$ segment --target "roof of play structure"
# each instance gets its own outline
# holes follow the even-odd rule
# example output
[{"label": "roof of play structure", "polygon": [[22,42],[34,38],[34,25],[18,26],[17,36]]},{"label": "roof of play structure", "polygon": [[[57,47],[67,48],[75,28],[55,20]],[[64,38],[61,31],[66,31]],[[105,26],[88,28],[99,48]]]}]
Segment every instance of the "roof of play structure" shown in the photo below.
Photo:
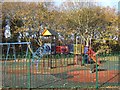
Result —
[{"label": "roof of play structure", "polygon": [[53,30],[49,29],[45,29],[42,33],[43,36],[53,36],[51,35],[55,36],[58,35],[56,34],[58,33]]}]

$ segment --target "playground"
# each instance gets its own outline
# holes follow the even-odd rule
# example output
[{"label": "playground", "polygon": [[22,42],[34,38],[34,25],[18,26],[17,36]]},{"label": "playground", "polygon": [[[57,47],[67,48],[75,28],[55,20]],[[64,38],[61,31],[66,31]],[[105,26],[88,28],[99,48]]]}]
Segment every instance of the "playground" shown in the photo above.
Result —
[{"label": "playground", "polygon": [[[85,88],[90,87],[95,88],[102,87],[110,85],[119,85],[119,79],[118,79],[120,74],[119,53],[102,53],[101,55],[101,51],[94,52],[92,48],[91,47],[91,43],[88,48],[88,41],[84,42],[87,45],[83,46],[83,42],[81,38],[81,44],[78,44],[78,40],[76,40],[76,44],[72,45],[72,46],[71,52],[67,46],[60,46],[56,48],[55,43],[56,42],[46,43],[45,43],[41,46],[35,49],[32,49],[32,45],[31,42],[16,42],[0,43],[3,49],[3,52],[2,57],[0,62],[2,63],[2,67],[3,77],[2,75],[3,84],[4,88],[55,88],[67,88],[76,87]],[[43,33],[43,36],[49,36],[50,32],[51,33],[55,35],[57,34],[51,30],[47,30],[45,29]],[[69,53],[72,52],[74,53]]]},{"label": "playground", "polygon": [[[0,62],[2,63],[3,81],[3,85],[6,89],[6,87],[11,88],[55,88],[59,87],[63,88],[80,87],[85,88],[90,87],[94,88],[107,86],[110,85],[119,85],[119,79],[118,79],[120,74],[119,59],[119,53],[104,54],[102,53],[101,55],[101,51],[94,52],[91,47],[91,42],[89,46],[89,41],[87,41],[83,42],[83,38],[81,38],[81,44],[78,44],[78,40],[76,38],[76,44],[72,45],[70,49],[66,46],[55,46],[55,41],[50,43],[45,43],[41,46],[35,49],[32,49],[32,45],[31,42],[20,42],[0,43],[3,49],[3,54]],[[51,35],[57,36],[55,31],[45,29],[43,33],[42,32],[43,36],[52,37]],[[85,47],[83,43],[87,44],[85,45]],[[23,49],[25,51],[22,53]],[[36,42],[39,43],[40,45],[40,42]]]},{"label": "playground", "polygon": [[[103,9],[101,8],[92,8],[93,10],[86,8],[81,8],[71,11],[72,8],[66,12],[62,12],[49,10],[44,6],[48,5],[43,3],[39,4],[30,4],[32,5],[26,3],[24,8],[26,9],[22,11],[23,8],[21,6],[21,11],[13,12],[15,10],[12,10],[10,15],[5,13],[7,15],[3,19],[4,24],[2,27],[2,42],[0,42],[0,46],[2,53],[0,53],[0,61],[2,68],[0,72],[2,72],[2,88],[4,89],[8,88],[33,89],[41,89],[48,88],[46,89],[52,88],[50,89],[63,88],[73,89],[82,88],[93,88],[95,89],[112,86],[120,86],[120,54],[119,33],[116,25],[117,17],[115,21],[110,21],[117,16],[112,16],[113,12],[110,15],[106,13],[102,13],[104,11],[96,12]],[[110,12],[112,10],[106,9],[106,12]],[[9,6],[13,5],[6,5],[5,10]],[[25,12],[20,16],[19,16],[21,12]],[[28,4],[29,9],[25,8]],[[109,16],[112,19],[105,18]],[[60,18],[60,21],[55,19]],[[17,5],[23,5],[21,3]],[[100,16],[101,12],[103,16]],[[31,9],[34,7],[33,11]],[[91,14],[96,13],[93,15]],[[52,4],[47,4],[50,5]],[[9,12],[9,7],[8,10]]]}]

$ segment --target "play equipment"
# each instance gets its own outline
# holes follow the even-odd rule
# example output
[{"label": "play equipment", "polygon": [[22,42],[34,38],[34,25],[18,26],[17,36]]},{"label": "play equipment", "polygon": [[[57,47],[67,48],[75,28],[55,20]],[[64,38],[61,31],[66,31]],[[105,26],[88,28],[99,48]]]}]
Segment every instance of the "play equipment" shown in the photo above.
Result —
[{"label": "play equipment", "polygon": [[[97,62],[96,58],[97,60],[96,54],[98,54],[98,51],[97,53],[92,50],[91,47],[91,37],[93,36],[88,35],[88,32],[85,32],[85,37],[82,36],[84,35],[76,36],[75,43],[73,49],[74,47],[74,54],[75,58],[74,56],[74,61],[76,65],[79,64],[80,65],[89,64],[90,63],[92,67],[91,69],[90,67],[90,71],[93,72],[95,70],[96,66],[99,66],[100,65],[100,61],[98,60]],[[95,61],[93,62],[96,63],[96,65],[92,65],[91,60]],[[77,38],[78,37],[80,38]]]},{"label": "play equipment", "polygon": [[96,65],[100,65],[100,61],[97,62],[96,59],[96,53],[90,48],[89,48],[87,53],[90,58],[96,63],[98,64]]},{"label": "play equipment", "polygon": [[74,47],[73,49],[74,45],[73,44],[69,44],[68,47],[69,52],[70,54],[74,53]]},{"label": "play equipment", "polygon": [[46,45],[48,44],[43,44],[45,45],[39,47],[36,51],[32,53],[32,61],[33,63],[36,58],[38,62],[39,61],[40,61],[43,56],[43,55],[50,54],[51,50],[50,46]]},{"label": "play equipment", "polygon": [[[21,45],[26,45],[30,46],[31,43],[29,42],[9,42],[8,44],[8,39],[9,39],[13,38],[11,37],[10,26],[10,21],[8,17],[6,20],[6,23],[4,35],[6,40],[6,43],[0,42],[0,46],[2,46],[2,50],[3,48],[4,50],[4,46],[8,46],[6,47],[5,48],[7,48],[7,51],[6,52],[2,52],[6,55],[5,59],[7,62],[9,54],[10,53],[10,49],[12,49],[15,62],[16,62],[16,58],[17,60],[16,56],[16,52],[17,48],[16,50],[16,45],[23,46]],[[28,46],[26,49],[26,57],[28,54]]]},{"label": "play equipment", "polygon": [[49,54],[56,54],[56,40],[57,32],[56,32],[53,30],[45,28],[43,32],[42,33],[43,38],[44,37],[48,37],[49,38],[49,42],[44,43],[49,46],[51,48],[50,52],[52,52]]},{"label": "play equipment", "polygon": [[84,63],[88,64],[89,62],[89,58],[87,53],[89,48],[88,46],[84,46],[84,56],[83,54],[84,58]]},{"label": "play equipment", "polygon": [[[49,46],[45,45],[41,46],[36,50],[36,51],[32,53],[32,62],[36,64],[36,70],[38,70],[39,63],[43,56],[47,54],[48,53],[50,53],[50,49]],[[31,67],[32,69],[32,64]]]},{"label": "play equipment", "polygon": [[[37,49],[35,53],[33,53],[33,57],[32,60],[35,61],[37,55],[37,60],[38,58],[37,62],[37,66],[38,68],[38,63],[44,55],[51,55],[56,53],[56,46],[55,42],[57,42],[55,40],[57,33],[54,31],[50,29],[45,28],[41,35],[44,37],[48,37],[50,39],[49,42],[44,43],[44,44]],[[52,60],[51,62],[51,58],[49,62],[48,60],[49,64],[48,65],[50,66],[47,66],[51,68],[52,65],[51,64]]]},{"label": "play equipment", "polygon": [[[16,62],[16,52],[15,48],[16,46],[14,45],[22,45],[26,44],[27,46],[26,55],[26,57],[28,53],[28,49],[29,49],[32,55],[31,63],[32,61],[32,63],[35,62],[36,63],[37,61],[37,66],[38,68],[38,64],[41,59],[43,56],[43,55],[48,54],[51,52],[51,48],[47,45],[46,44],[42,45],[40,39],[42,39],[38,37],[37,39],[36,33],[39,33],[37,31],[33,32],[31,30],[23,32],[19,32],[19,35],[17,39],[18,39],[18,42],[11,42],[10,40],[10,43],[8,43],[8,38],[12,39],[11,38],[13,37],[11,37],[10,26],[10,20],[8,19],[6,19],[6,25],[4,34],[6,39],[6,43],[0,43],[0,45],[3,45],[1,46],[6,45],[7,45],[6,59],[5,60],[9,59],[8,58],[8,55],[10,51],[10,48],[12,48],[14,59]],[[36,50],[33,50],[31,46],[32,42],[31,44],[30,39],[34,39],[39,46]],[[28,42],[21,42],[21,39],[23,38]]]},{"label": "play equipment", "polygon": [[[6,62],[8,60],[8,56],[10,51],[10,47],[13,51],[13,54],[15,62],[16,62],[16,58],[17,60],[16,55],[16,50],[15,45],[30,45],[32,43],[28,42],[16,42],[12,43],[0,43],[0,44],[2,47],[7,46],[6,59],[5,57]],[[28,54],[28,48],[27,46],[26,53],[26,58]]]},{"label": "play equipment", "polygon": [[84,41],[82,37],[82,36],[75,34],[75,44],[73,44],[74,53],[73,51],[73,53],[75,57],[74,58],[74,62],[77,66],[78,64],[83,65],[84,64],[83,60],[84,48]]},{"label": "play equipment", "polygon": [[74,54],[83,54],[84,52],[84,45],[82,44],[74,44]]},{"label": "play equipment", "polygon": [[78,64],[82,65],[83,63],[83,59],[84,47],[82,44],[74,44],[74,48],[73,46],[74,50],[74,54],[75,56],[74,61],[76,65]]},{"label": "play equipment", "polygon": [[97,57],[96,56],[97,53],[95,52],[90,48],[89,47],[87,52],[86,52],[88,56],[88,58],[92,59],[96,64],[91,66],[90,69],[90,73],[91,73],[95,72],[97,67],[100,65],[100,61],[99,60],[95,60],[99,58]]},{"label": "play equipment", "polygon": [[68,46],[56,46],[56,53],[59,54],[68,54],[69,51]]}]

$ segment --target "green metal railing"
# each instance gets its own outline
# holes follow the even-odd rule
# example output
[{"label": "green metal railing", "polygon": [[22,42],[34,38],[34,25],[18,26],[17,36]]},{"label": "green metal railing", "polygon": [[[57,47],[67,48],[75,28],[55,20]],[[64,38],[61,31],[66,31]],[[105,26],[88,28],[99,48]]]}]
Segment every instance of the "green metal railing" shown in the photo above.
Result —
[{"label": "green metal railing", "polygon": [[[75,55],[71,54],[65,54],[47,55],[43,56],[43,57],[40,61],[37,68],[36,67],[36,62],[31,62],[32,56],[29,51],[27,56],[23,53],[16,53],[17,60],[15,63],[14,58],[15,57],[11,54],[10,53],[7,61],[5,61],[5,56],[7,55],[3,54],[1,55],[2,57],[0,61],[2,63],[3,83],[2,88],[24,88],[28,89],[33,88],[96,88],[96,89],[104,87],[113,86],[119,86],[120,84],[119,78],[120,72],[120,52],[116,53],[102,54],[100,54],[96,56],[96,60],[97,62],[100,61],[101,63],[99,67],[98,67],[97,63],[93,62],[85,63],[82,67],[80,63],[76,65],[74,62],[75,62]],[[90,73],[90,67],[94,65],[96,66],[95,71],[96,72]],[[83,59],[81,60],[84,60],[84,58],[82,57]]]}]

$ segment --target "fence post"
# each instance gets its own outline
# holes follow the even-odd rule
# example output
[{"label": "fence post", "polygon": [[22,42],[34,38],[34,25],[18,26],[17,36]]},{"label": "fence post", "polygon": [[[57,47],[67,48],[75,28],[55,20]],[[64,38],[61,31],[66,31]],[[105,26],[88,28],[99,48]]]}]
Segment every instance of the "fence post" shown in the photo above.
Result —
[{"label": "fence post", "polygon": [[25,61],[29,64],[27,64],[28,66],[28,71],[27,69],[28,76],[28,80],[27,78],[28,82],[28,89],[30,90],[31,88],[31,66],[30,68],[31,64],[31,59],[30,61],[31,58],[30,51],[28,51],[28,58],[27,59],[29,60]]},{"label": "fence post", "polygon": [[98,90],[98,64],[97,66],[98,59],[98,55],[96,55],[96,90]]}]

